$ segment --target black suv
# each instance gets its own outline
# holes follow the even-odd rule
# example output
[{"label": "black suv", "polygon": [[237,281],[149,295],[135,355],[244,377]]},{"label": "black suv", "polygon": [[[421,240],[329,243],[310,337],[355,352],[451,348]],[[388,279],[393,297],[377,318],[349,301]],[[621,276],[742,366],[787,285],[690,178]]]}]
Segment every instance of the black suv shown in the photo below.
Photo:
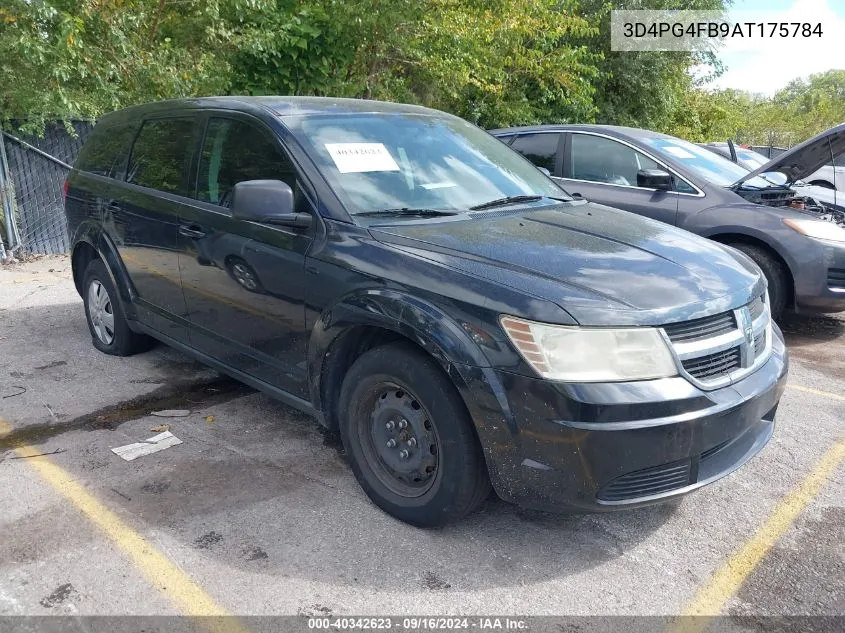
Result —
[{"label": "black suv", "polygon": [[471,512],[493,489],[506,500],[534,507],[606,510],[646,504],[685,493],[732,472],[761,449],[773,432],[774,414],[786,380],[787,358],[780,330],[771,321],[764,277],[742,253],[655,221],[569,197],[532,164],[485,132],[453,116],[424,108],[357,100],[270,97],[176,100],[109,113],[97,123],[65,185],[74,280],[83,300],[94,345],[106,354],[129,355],[158,339],[303,411],[340,433],[357,479],[373,501],[392,515],[416,525],[437,525]]}]

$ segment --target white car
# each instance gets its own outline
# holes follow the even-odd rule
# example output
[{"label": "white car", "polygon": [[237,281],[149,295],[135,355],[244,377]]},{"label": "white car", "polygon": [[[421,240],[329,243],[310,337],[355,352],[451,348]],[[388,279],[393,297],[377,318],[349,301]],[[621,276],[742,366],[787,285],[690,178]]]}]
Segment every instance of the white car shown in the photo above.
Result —
[{"label": "white car", "polygon": [[840,156],[834,160],[834,165],[826,165],[806,178],[805,181],[812,185],[824,187],[842,192],[845,192],[845,156]]}]

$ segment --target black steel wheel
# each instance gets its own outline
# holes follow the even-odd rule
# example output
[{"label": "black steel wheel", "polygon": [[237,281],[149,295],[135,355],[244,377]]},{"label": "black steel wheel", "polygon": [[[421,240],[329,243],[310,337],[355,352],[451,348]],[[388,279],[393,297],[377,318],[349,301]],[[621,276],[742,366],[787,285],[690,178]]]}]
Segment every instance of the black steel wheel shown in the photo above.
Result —
[{"label": "black steel wheel", "polygon": [[423,495],[434,485],[438,470],[439,441],[428,412],[421,406],[417,397],[405,388],[391,382],[377,383],[368,395],[364,408],[371,409],[370,424],[357,424],[358,438],[369,464],[373,465],[373,471],[385,486],[397,494],[406,497],[415,497]]},{"label": "black steel wheel", "polygon": [[375,348],[362,355],[352,366],[344,379],[340,399],[340,427],[341,437],[358,481],[374,503],[396,518],[418,526],[437,526],[462,517],[474,510],[490,492],[490,485],[482,452],[466,408],[452,384],[432,358],[410,344],[395,343]]}]

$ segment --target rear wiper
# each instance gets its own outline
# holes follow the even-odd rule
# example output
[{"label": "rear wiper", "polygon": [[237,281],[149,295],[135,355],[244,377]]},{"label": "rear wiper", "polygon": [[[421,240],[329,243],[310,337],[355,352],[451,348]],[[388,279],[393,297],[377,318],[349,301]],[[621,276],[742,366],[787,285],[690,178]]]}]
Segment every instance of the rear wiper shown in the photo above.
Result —
[{"label": "rear wiper", "polygon": [[451,216],[458,214],[455,212],[442,210],[423,208],[412,208],[404,207],[361,212],[353,215],[366,217],[385,216]]},{"label": "rear wiper", "polygon": [[546,198],[563,202],[571,202],[572,198],[560,198],[551,196],[531,195],[518,195],[514,196],[509,196],[493,200],[477,205],[468,208],[471,210],[480,210],[520,203],[537,201]]}]

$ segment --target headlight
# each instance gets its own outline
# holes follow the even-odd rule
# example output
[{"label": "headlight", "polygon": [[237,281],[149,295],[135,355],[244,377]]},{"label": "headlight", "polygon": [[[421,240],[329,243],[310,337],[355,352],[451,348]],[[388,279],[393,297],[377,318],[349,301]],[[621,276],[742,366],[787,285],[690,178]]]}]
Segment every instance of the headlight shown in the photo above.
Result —
[{"label": "headlight", "polygon": [[797,232],[809,237],[819,239],[840,242],[845,242],[845,229],[829,221],[809,219],[797,219],[789,218],[782,220],[785,224]]},{"label": "headlight", "polygon": [[502,315],[500,322],[510,340],[527,362],[544,378],[551,380],[578,382],[611,382],[656,379],[678,375],[677,368],[672,356],[660,332],[655,328],[593,329],[543,324]]}]

